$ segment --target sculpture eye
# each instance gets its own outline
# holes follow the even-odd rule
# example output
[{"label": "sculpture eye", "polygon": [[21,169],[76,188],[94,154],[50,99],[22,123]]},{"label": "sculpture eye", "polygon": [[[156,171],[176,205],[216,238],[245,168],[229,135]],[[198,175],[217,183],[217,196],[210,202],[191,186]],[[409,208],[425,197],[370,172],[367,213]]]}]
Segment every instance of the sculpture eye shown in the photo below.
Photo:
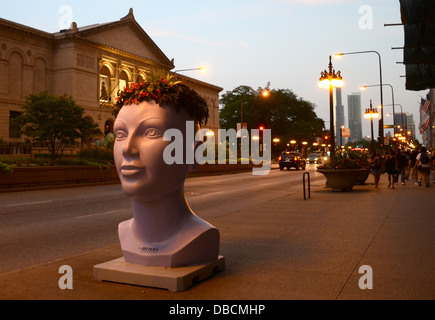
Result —
[{"label": "sculpture eye", "polygon": [[157,138],[161,136],[161,135],[160,131],[154,128],[150,128],[145,131],[144,136],[148,138]]},{"label": "sculpture eye", "polygon": [[114,134],[114,135],[116,139],[116,140],[120,141],[124,139],[128,136],[127,133],[121,130],[116,130]]}]

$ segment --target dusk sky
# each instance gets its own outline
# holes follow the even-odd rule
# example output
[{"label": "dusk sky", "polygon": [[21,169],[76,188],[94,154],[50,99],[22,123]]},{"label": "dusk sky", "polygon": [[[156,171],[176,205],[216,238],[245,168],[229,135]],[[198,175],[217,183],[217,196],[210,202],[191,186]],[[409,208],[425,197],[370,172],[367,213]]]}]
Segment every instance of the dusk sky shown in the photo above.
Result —
[{"label": "dusk sky", "polygon": [[[190,71],[184,74],[223,88],[222,94],[241,85],[247,85],[253,88],[264,87],[269,81],[271,89],[291,89],[297,96],[314,103],[317,115],[326,121],[326,128],[329,128],[329,108],[328,91],[317,86],[321,71],[327,68],[329,55],[339,52],[349,52],[373,50],[380,53],[382,60],[383,83],[393,85],[395,103],[402,106],[404,112],[413,113],[417,132],[419,121],[419,101],[428,91],[406,91],[405,83],[405,66],[396,62],[403,62],[403,50],[392,50],[392,47],[402,47],[404,43],[403,26],[384,26],[384,24],[400,23],[400,0],[245,0],[186,0],[182,1],[110,0],[75,1],[61,0],[30,1],[23,0],[2,3],[0,18],[6,19],[51,33],[69,27],[70,21],[75,21],[79,27],[118,20],[126,15],[132,7],[136,20],[166,55],[170,59],[175,58],[176,70],[206,66],[207,72]],[[379,84],[379,73],[378,56],[372,53],[345,56],[338,60],[333,58],[334,69],[341,71],[345,85],[341,91],[347,120],[347,94],[361,91],[359,86]],[[380,104],[379,86],[362,91],[362,112],[369,107],[370,98],[376,106]],[[385,114],[392,113],[391,88],[384,85],[385,124],[392,124],[393,120]],[[363,136],[370,136],[370,121],[363,118]],[[396,107],[396,112],[400,112],[400,107]]]}]

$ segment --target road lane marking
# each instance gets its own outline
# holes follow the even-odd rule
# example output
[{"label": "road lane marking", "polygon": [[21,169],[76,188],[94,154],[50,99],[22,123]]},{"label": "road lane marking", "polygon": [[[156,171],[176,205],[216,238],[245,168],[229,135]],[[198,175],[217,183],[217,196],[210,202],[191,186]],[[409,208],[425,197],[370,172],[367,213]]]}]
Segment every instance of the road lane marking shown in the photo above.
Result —
[{"label": "road lane marking", "polygon": [[229,191],[219,191],[215,192],[203,194],[200,194],[201,197],[212,196],[214,196],[228,192],[231,192]]},{"label": "road lane marking", "polygon": [[88,217],[100,215],[107,214],[115,213],[120,212],[126,210],[124,209],[120,209],[118,210],[114,210],[102,212],[94,213],[80,216],[74,217],[77,219],[87,218]]},{"label": "road lane marking", "polygon": [[31,202],[25,203],[20,203],[7,205],[7,207],[13,207],[22,206],[35,205],[39,204],[52,203],[52,200],[50,200],[46,201]]}]

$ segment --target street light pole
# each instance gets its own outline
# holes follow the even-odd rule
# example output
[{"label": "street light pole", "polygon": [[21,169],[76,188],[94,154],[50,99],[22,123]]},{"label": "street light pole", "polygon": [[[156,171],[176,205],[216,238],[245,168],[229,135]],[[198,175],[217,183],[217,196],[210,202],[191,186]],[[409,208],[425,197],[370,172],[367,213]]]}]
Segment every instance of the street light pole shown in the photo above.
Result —
[{"label": "street light pole", "polygon": [[319,80],[319,87],[324,88],[329,88],[330,117],[330,141],[331,147],[330,151],[331,155],[335,155],[335,140],[334,125],[335,121],[334,121],[333,98],[333,87],[343,87],[343,81],[341,75],[341,71],[335,72],[332,65],[332,58],[333,57],[329,56],[329,62],[328,71],[326,70],[321,72],[321,76]]},{"label": "street light pole", "polygon": [[372,53],[376,53],[378,56],[379,63],[380,83],[380,89],[381,109],[381,116],[379,122],[379,137],[381,140],[380,142],[382,146],[384,143],[384,127],[383,106],[384,108],[383,101],[383,89],[382,72],[381,57],[379,53],[379,52],[373,50],[370,50],[366,51],[351,52],[345,53],[337,53],[336,56],[341,56],[346,55],[357,54]]},{"label": "street light pole", "polygon": [[195,68],[185,69],[177,70],[173,71],[174,74],[179,72],[188,71],[193,71],[195,70],[204,71],[207,69],[204,67],[198,67],[200,68]]},{"label": "street light pole", "polygon": [[374,150],[374,140],[373,123],[373,118],[378,118],[379,116],[379,114],[376,109],[373,109],[372,104],[372,100],[370,100],[370,108],[366,109],[365,115],[365,118],[370,118],[371,124],[371,151],[373,154]]}]

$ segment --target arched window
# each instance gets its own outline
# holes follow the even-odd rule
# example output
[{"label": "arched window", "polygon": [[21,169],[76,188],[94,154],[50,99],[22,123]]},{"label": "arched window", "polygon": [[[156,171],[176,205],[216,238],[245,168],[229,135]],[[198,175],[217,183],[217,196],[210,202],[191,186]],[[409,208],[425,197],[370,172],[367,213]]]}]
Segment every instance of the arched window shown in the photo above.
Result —
[{"label": "arched window", "polygon": [[102,102],[107,102],[111,101],[111,91],[112,93],[111,84],[111,73],[108,67],[104,65],[103,65],[101,69],[100,70],[100,77],[99,96],[99,100]]},{"label": "arched window", "polygon": [[121,92],[124,88],[128,86],[130,81],[129,78],[129,77],[125,70],[123,70],[120,72],[119,79],[119,89]]},{"label": "arched window", "polygon": [[142,75],[138,75],[136,81],[137,83],[144,82],[145,82],[145,77]]},{"label": "arched window", "polygon": [[110,133],[113,133],[113,129],[114,121],[111,119],[110,119],[106,121],[104,127],[104,134],[105,136]]},{"label": "arched window", "polygon": [[22,98],[23,90],[23,59],[21,55],[17,52],[13,52],[9,58],[9,95],[15,98]]}]

